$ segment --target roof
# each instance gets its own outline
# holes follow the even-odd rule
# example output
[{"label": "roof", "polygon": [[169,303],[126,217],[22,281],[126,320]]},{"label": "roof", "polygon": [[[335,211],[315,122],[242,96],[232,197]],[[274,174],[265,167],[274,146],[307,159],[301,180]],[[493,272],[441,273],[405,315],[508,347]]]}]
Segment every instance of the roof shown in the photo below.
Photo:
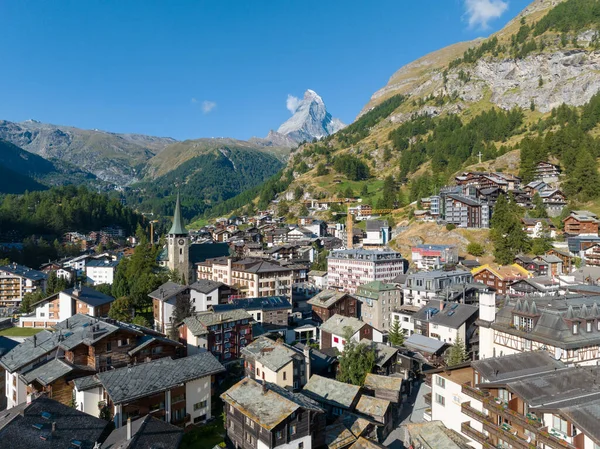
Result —
[{"label": "roof", "polygon": [[21,376],[28,385],[34,381],[36,381],[45,386],[49,385],[55,381],[69,374],[74,371],[94,371],[86,367],[79,367],[71,364],[62,359],[52,359],[52,360],[32,370]]},{"label": "roof", "polygon": [[168,233],[168,234],[179,235],[185,235],[189,233],[184,226],[183,221],[181,216],[180,197],[178,192],[177,196],[172,226]]},{"label": "roof", "polygon": [[497,277],[502,280],[507,280],[524,277],[530,277],[533,275],[524,268],[517,264],[514,264],[506,266],[493,266],[489,264],[485,264],[471,270],[474,276],[483,271],[488,270]]},{"label": "roof", "polygon": [[4,356],[6,354],[14,348],[20,344],[16,341],[11,339],[4,336],[0,336],[0,357]]},{"label": "roof", "polygon": [[362,395],[359,401],[356,406],[355,410],[359,413],[373,418],[380,422],[384,422],[384,417],[390,406],[390,401],[365,395]]},{"label": "roof", "polygon": [[[337,359],[336,357],[333,357],[320,350],[311,348],[310,355],[311,364],[311,368],[313,373],[327,371]],[[305,345],[301,343],[296,343],[294,347],[302,351],[305,349]]]},{"label": "roof", "polygon": [[378,232],[383,228],[388,228],[389,226],[387,220],[367,220],[366,223],[366,231],[369,232]]},{"label": "roof", "polygon": [[453,303],[442,301],[431,300],[413,316],[413,320],[425,321],[442,326],[454,329],[458,329],[470,319],[478,315],[479,308],[476,306],[458,303]]},{"label": "roof", "polygon": [[573,406],[563,408],[560,410],[560,414],[572,423],[586,435],[592,439],[596,444],[600,444],[600,427],[597,425],[600,420],[600,399],[589,401]]},{"label": "roof", "polygon": [[218,313],[214,312],[204,312],[198,313],[190,317],[185,318],[183,322],[188,328],[192,334],[197,336],[207,334],[209,326],[235,321],[244,320],[251,320],[252,316],[242,309],[234,309],[236,310],[223,311]]},{"label": "roof", "polygon": [[470,449],[473,447],[468,444],[468,440],[464,436],[453,430],[446,428],[442,421],[432,421],[421,423],[410,423],[406,425],[407,443],[415,447],[422,447],[446,449]]},{"label": "roof", "polygon": [[579,221],[582,221],[598,223],[599,221],[597,215],[589,211],[585,210],[575,210],[570,212],[572,213],[562,221],[569,219],[570,218],[574,218]]},{"label": "roof", "polygon": [[497,381],[501,381],[526,375],[542,373],[565,367],[563,363],[554,359],[545,351],[529,351],[506,356],[482,359],[472,362],[472,367],[481,374],[482,378],[488,382]]},{"label": "roof", "polygon": [[446,344],[445,342],[418,334],[414,334],[405,340],[405,346],[414,349],[418,351],[423,351],[427,353],[434,354],[443,348]]},{"label": "roof", "polygon": [[242,354],[258,361],[271,370],[276,372],[287,365],[293,360],[294,356],[299,356],[304,357],[302,353],[298,350],[281,342],[277,342],[263,336],[258,338],[241,350]]},{"label": "roof", "polygon": [[127,438],[127,425],[114,429],[101,446],[101,449],[177,449],[181,442],[183,435],[183,429],[147,414],[145,417],[136,420],[131,423],[132,433],[132,437],[129,441]]},{"label": "roof", "polygon": [[387,447],[382,445],[371,440],[361,436],[357,440],[353,445],[348,448],[349,449],[384,449]]},{"label": "roof", "polygon": [[[93,449],[95,443],[101,440],[109,423],[51,399],[42,396],[34,400],[29,404],[24,403],[8,410],[0,411],[0,442],[9,443],[10,449],[64,449],[70,447],[71,442],[78,441],[81,449]],[[49,439],[52,429],[52,423],[55,423],[55,435]]]},{"label": "roof", "polygon": [[204,352],[179,359],[163,358],[149,362],[99,373],[96,376],[110,397],[113,403],[117,404],[130,401],[161,392],[190,381],[226,371],[225,369],[212,353]]},{"label": "roof", "polygon": [[93,259],[87,262],[86,263],[86,269],[90,267],[96,267],[115,268],[119,263],[119,261],[115,260],[97,259]]},{"label": "roof", "polygon": [[327,275],[328,272],[326,271],[310,270],[308,274],[309,277],[322,277],[326,275]]},{"label": "roof", "polygon": [[4,266],[0,266],[0,271],[4,271],[12,274],[18,276],[35,281],[47,279],[47,274],[30,268],[28,267],[14,263]]},{"label": "roof", "polygon": [[212,306],[212,310],[216,313],[233,310],[242,309],[247,311],[250,310],[283,310],[292,309],[292,305],[285,296],[271,296],[269,297],[265,297],[245,298],[233,300],[231,303],[214,305]]},{"label": "roof", "polygon": [[301,408],[309,408],[316,411],[322,411],[315,403],[297,394],[291,393],[272,384],[266,383],[264,389],[262,384],[257,381],[250,378],[244,378],[220,396],[223,400],[234,407],[243,414],[262,427],[270,431],[284,420],[295,411]]},{"label": "roof", "polygon": [[360,387],[340,382],[333,379],[323,377],[315,374],[311,376],[308,382],[303,388],[302,393],[319,402],[326,403],[346,409],[350,409],[360,393]]},{"label": "roof", "polygon": [[201,293],[207,294],[224,285],[223,283],[207,279],[200,279],[190,285],[190,289],[197,291]]},{"label": "roof", "polygon": [[456,194],[448,194],[447,197],[470,206],[480,206],[483,204],[478,201],[468,197],[462,195]]},{"label": "roof", "polygon": [[357,318],[344,316],[339,314],[335,314],[326,321],[320,325],[320,329],[333,335],[344,336],[349,329],[351,336],[355,334],[367,324]]},{"label": "roof", "polygon": [[379,299],[379,292],[399,290],[399,288],[396,284],[381,282],[383,281],[372,281],[358,287],[357,292],[357,296],[367,297],[371,299]]},{"label": "roof", "polygon": [[385,366],[390,359],[396,355],[399,349],[387,345],[382,343],[376,342],[363,338],[360,343],[368,346],[374,349],[376,354],[376,358],[375,362],[376,366],[381,367]]},{"label": "roof", "polygon": [[337,422],[331,425],[330,425],[325,428],[325,443],[328,449],[344,449],[357,440],[357,437],[353,434],[351,430],[346,427],[342,422]]},{"label": "roof", "polygon": [[59,341],[59,334],[43,330],[36,335],[27,338],[0,359],[0,364],[11,373],[25,366],[57,348]]},{"label": "roof", "polygon": [[148,294],[149,297],[163,301],[167,300],[187,289],[189,287],[174,282],[168,281],[160,286],[159,288],[152,292]]},{"label": "roof", "polygon": [[367,373],[363,386],[370,389],[377,390],[383,389],[386,390],[390,390],[396,392],[400,392],[402,383],[402,378],[398,377],[394,377],[378,375],[377,374]]},{"label": "roof", "polygon": [[322,291],[307,301],[307,304],[325,308],[330,308],[340,300],[349,295],[348,293],[331,290],[326,289]]},{"label": "roof", "polygon": [[73,298],[83,302],[90,306],[95,307],[113,302],[115,298],[109,295],[107,295],[89,287],[84,286],[80,288],[70,288],[65,290],[61,292]]}]

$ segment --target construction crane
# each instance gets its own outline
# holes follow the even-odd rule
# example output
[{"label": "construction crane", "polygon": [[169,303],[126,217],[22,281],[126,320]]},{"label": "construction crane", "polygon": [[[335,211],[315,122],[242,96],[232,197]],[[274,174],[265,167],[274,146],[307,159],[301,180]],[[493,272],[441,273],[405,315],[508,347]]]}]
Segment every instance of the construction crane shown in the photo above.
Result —
[{"label": "construction crane", "polygon": [[150,222],[150,242],[152,246],[154,243],[154,223],[158,223],[158,220],[153,220],[151,221]]},{"label": "construction crane", "polygon": [[[354,214],[352,214],[349,209],[346,212],[346,223],[347,245],[347,249],[353,249],[353,234]],[[368,215],[378,214],[389,214],[400,211],[400,209],[370,209]]]}]

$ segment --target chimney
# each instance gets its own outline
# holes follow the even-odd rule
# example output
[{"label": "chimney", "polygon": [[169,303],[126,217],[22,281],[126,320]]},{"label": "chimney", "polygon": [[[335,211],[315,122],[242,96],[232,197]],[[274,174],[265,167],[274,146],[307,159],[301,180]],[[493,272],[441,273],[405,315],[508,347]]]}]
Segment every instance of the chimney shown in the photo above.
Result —
[{"label": "chimney", "polygon": [[263,395],[267,393],[268,391],[268,387],[265,381],[263,381],[262,387],[262,391]]},{"label": "chimney", "polygon": [[305,367],[306,379],[307,383],[311,376],[311,349],[307,342],[304,347]]},{"label": "chimney", "polygon": [[33,335],[33,340],[34,348],[37,347],[37,336],[35,335]]},{"label": "chimney", "polygon": [[56,422],[52,422],[52,436],[56,435]]},{"label": "chimney", "polygon": [[129,417],[127,421],[126,428],[126,435],[127,441],[128,441],[132,439],[132,429],[131,418]]}]

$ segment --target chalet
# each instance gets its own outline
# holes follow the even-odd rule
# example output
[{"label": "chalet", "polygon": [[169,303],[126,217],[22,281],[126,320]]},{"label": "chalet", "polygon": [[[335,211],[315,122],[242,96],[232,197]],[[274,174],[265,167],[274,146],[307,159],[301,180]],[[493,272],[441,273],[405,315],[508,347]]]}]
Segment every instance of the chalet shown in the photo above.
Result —
[{"label": "chalet", "polygon": [[536,258],[525,255],[516,255],[514,261],[514,263],[524,268],[524,269],[537,276],[546,276],[549,272],[549,268],[548,263],[541,259]]},{"label": "chalet", "polygon": [[547,255],[536,256],[533,260],[547,265],[547,274],[550,276],[560,276],[563,272],[563,263],[562,259],[556,256],[547,254]]},{"label": "chalet", "polygon": [[546,256],[555,256],[561,260],[562,264],[562,274],[567,274],[571,272],[574,264],[573,261],[574,257],[567,251],[555,248],[553,248],[546,252]]},{"label": "chalet", "polygon": [[151,446],[173,449],[179,449],[183,436],[183,429],[155,417],[151,413],[144,417],[137,419],[133,422],[129,419],[126,425],[120,428],[113,430],[99,449],[146,449]]},{"label": "chalet", "polygon": [[22,315],[19,319],[20,327],[29,327],[48,328],[77,314],[84,314],[95,317],[106,317],[115,298],[109,296],[89,287],[84,286],[82,287],[70,288],[54,294],[36,303],[32,304],[33,312],[26,315]]},{"label": "chalet", "polygon": [[362,395],[355,407],[354,412],[360,416],[364,416],[375,424],[376,428],[376,437],[377,441],[384,442],[393,428],[393,417],[392,404],[388,400],[366,395]]},{"label": "chalet", "polygon": [[188,354],[194,354],[208,350],[216,356],[221,362],[228,362],[238,359],[241,355],[241,349],[252,341],[252,316],[242,309],[236,309],[219,313],[211,312],[196,313],[179,324],[180,339],[185,341]]},{"label": "chalet", "polygon": [[531,197],[532,197],[537,193],[539,193],[552,188],[548,185],[548,184],[540,180],[536,180],[529,183],[524,187],[524,191]]},{"label": "chalet", "polygon": [[307,302],[312,308],[312,316],[315,321],[322,323],[326,321],[336,314],[351,317],[358,317],[358,302],[357,298],[347,293],[330,290],[323,290]]},{"label": "chalet", "polygon": [[302,394],[317,402],[326,411],[329,418],[333,418],[354,410],[360,398],[361,387],[340,382],[336,380],[323,377],[317,375],[313,375],[303,389]]},{"label": "chalet", "polygon": [[554,217],[560,215],[563,209],[566,205],[567,201],[566,197],[562,191],[557,189],[548,189],[550,190],[545,190],[539,193],[541,199],[549,216]]},{"label": "chalet", "polygon": [[309,240],[318,236],[310,230],[302,227],[297,227],[287,232],[287,242],[296,242],[302,240]]},{"label": "chalet", "polygon": [[373,369],[373,373],[383,375],[391,375],[394,371],[394,366],[397,360],[398,349],[392,346],[379,342],[372,341],[365,338],[360,341],[360,344],[370,347],[375,351],[375,363]]},{"label": "chalet", "polygon": [[531,277],[533,276],[531,273],[521,266],[517,264],[513,264],[508,266],[493,266],[486,264],[472,270],[472,273],[475,280],[484,284],[496,290],[500,294],[507,294],[509,284],[519,279]]},{"label": "chalet", "polygon": [[559,282],[554,280],[552,277],[544,276],[538,276],[540,277],[526,278],[518,280],[509,285],[509,295],[514,296],[535,296],[558,295],[560,287]]},{"label": "chalet", "polygon": [[583,251],[583,259],[588,266],[600,266],[600,243],[596,243]]},{"label": "chalet", "polygon": [[324,411],[317,402],[302,394],[290,392],[274,384],[262,383],[250,378],[244,378],[220,396],[225,403],[225,427],[227,435],[236,447],[248,449],[277,449],[300,448],[310,449],[325,446],[325,435],[326,417]]},{"label": "chalet", "polygon": [[476,197],[479,201],[487,203],[493,207],[498,199],[500,195],[506,196],[506,191],[498,187],[491,187],[489,188],[485,188],[477,189],[476,193]]},{"label": "chalet", "polygon": [[570,215],[563,220],[565,233],[571,235],[598,235],[598,228],[600,221],[596,215],[588,211],[582,210],[577,211],[572,211]]},{"label": "chalet", "polygon": [[187,425],[201,423],[212,418],[212,389],[215,382],[215,376],[227,371],[209,351],[178,359],[166,358],[122,368],[98,373],[92,376],[74,380],[74,395],[78,408],[86,413],[98,414],[98,407],[107,407],[111,411],[116,429],[122,427],[130,417],[133,420],[150,413],[168,423]]},{"label": "chalet", "polygon": [[535,168],[535,178],[543,181],[548,183],[557,182],[559,179],[561,172],[560,167],[545,161],[539,161]]},{"label": "chalet", "polygon": [[530,238],[537,238],[542,237],[546,232],[548,237],[555,238],[557,234],[557,230],[555,226],[550,219],[545,218],[522,218],[521,221],[524,230]]},{"label": "chalet", "polygon": [[354,317],[348,317],[336,314],[323,323],[320,328],[321,332],[320,349],[336,348],[338,351],[342,352],[346,344],[346,337],[358,342],[364,339],[379,342],[383,342],[383,336],[381,332],[364,322]]},{"label": "chalet", "polygon": [[363,386],[365,392],[377,398],[386,400],[398,406],[401,406],[401,392],[403,379],[400,377],[392,377],[385,375],[380,375],[369,373],[366,376]]}]

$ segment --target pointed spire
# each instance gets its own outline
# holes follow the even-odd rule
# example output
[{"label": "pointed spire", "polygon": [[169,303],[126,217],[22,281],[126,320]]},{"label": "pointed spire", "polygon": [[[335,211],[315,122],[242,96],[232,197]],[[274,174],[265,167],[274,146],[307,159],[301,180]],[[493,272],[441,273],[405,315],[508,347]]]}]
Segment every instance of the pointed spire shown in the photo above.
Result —
[{"label": "pointed spire", "polygon": [[581,306],[580,313],[580,317],[582,318],[586,318],[588,314],[588,309],[586,304],[584,304]]},{"label": "pointed spire", "polygon": [[536,315],[538,314],[538,311],[537,306],[535,301],[533,300],[531,304],[531,314]]},{"label": "pointed spire", "polygon": [[574,311],[572,305],[569,305],[568,308],[566,317],[571,320],[574,319]]},{"label": "pointed spire", "polygon": [[187,235],[188,232],[183,225],[183,221],[181,216],[180,197],[179,192],[178,192],[173,220],[173,224],[168,234],[181,235]]},{"label": "pointed spire", "polygon": [[599,315],[599,309],[597,303],[598,302],[594,302],[591,310],[591,314],[589,314],[593,317],[598,317]]},{"label": "pointed spire", "polygon": [[521,311],[522,307],[522,303],[520,298],[518,298],[516,302],[515,309],[517,311]]}]

